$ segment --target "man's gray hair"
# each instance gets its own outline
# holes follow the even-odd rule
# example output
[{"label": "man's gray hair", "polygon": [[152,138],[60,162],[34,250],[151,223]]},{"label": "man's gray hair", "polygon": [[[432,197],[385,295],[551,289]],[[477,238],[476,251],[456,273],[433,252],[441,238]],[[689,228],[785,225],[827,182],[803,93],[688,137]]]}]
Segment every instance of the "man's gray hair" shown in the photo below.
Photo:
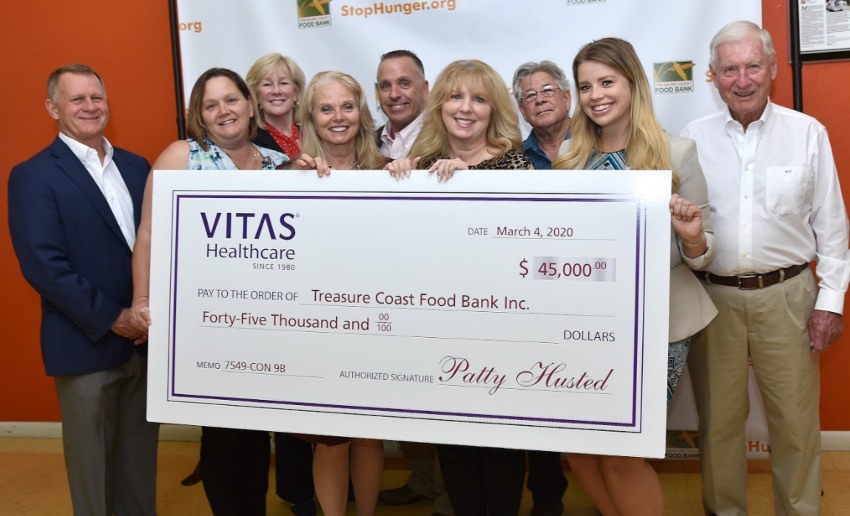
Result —
[{"label": "man's gray hair", "polygon": [[563,70],[558,65],[548,60],[544,60],[539,62],[529,61],[519,66],[514,73],[512,84],[512,91],[518,104],[521,104],[523,95],[521,88],[521,82],[527,77],[538,72],[543,72],[547,73],[554,78],[557,85],[563,92],[570,92],[570,83]]},{"label": "man's gray hair", "polygon": [[730,22],[726,25],[715,35],[710,44],[710,65],[712,69],[716,68],[717,60],[717,48],[720,44],[739,41],[755,37],[759,38],[762,44],[762,51],[772,65],[775,63],[775,50],[772,39],[768,31],[761,28],[753,22],[742,20]]},{"label": "man's gray hair", "polygon": [[49,75],[47,83],[47,89],[48,97],[52,102],[56,102],[56,96],[59,78],[64,74],[68,73],[80,75],[91,75],[98,79],[103,87],[103,81],[101,77],[97,72],[87,65],[75,63],[63,66],[55,70]]}]

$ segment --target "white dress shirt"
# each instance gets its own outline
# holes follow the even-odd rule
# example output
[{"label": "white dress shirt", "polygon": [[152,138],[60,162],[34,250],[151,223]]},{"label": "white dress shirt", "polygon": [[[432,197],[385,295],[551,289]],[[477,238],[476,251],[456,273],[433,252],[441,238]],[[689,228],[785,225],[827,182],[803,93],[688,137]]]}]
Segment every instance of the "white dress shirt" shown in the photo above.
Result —
[{"label": "white dress shirt", "polygon": [[74,154],[82,163],[104,196],[130,248],[134,246],[136,236],[135,231],[133,203],[129,191],[113,159],[113,148],[104,136],[103,142],[105,155],[102,165],[96,150],[81,143],[60,132],[59,136],[62,141],[67,144]]},{"label": "white dress shirt", "polygon": [[683,129],[682,135],[696,141],[701,165],[707,181],[712,220],[717,240],[716,256],[706,270],[720,276],[734,276],[767,272],[817,260],[816,271],[820,281],[816,308],[842,314],[844,297],[850,277],[850,253],[848,249],[848,222],[831,148],[825,127],[812,117],[769,102],[760,119],[751,123],[745,132],[741,124],[733,119],[728,109],[692,122]]},{"label": "white dress shirt", "polygon": [[390,123],[385,124],[380,136],[382,143],[380,150],[381,154],[392,159],[399,159],[407,156],[422,127],[425,113],[421,113],[417,118],[400,131],[396,132],[394,137],[391,137],[389,130]]}]

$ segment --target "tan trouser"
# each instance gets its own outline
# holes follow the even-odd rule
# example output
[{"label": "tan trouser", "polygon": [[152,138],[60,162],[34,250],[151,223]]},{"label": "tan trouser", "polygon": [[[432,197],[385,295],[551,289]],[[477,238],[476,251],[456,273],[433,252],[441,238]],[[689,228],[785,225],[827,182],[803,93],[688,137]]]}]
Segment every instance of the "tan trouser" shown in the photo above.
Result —
[{"label": "tan trouser", "polygon": [[703,480],[703,501],[707,511],[724,516],[747,514],[746,481],[747,470],[744,431],[748,410],[748,356],[751,360],[767,417],[776,515],[819,515],[821,487],[818,360],[810,352],[807,325],[818,292],[812,273],[807,270],[784,283],[758,290],[741,290],[730,286],[704,285],[720,314],[694,339],[690,351],[689,364],[700,421],[699,439]]}]

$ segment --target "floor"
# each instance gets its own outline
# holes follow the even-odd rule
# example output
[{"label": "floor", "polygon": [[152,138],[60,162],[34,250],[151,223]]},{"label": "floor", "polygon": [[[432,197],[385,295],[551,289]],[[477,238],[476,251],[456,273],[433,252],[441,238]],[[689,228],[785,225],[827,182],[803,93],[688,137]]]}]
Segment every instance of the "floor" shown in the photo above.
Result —
[{"label": "floor", "polygon": [[[71,515],[70,502],[63,464],[61,439],[1,438],[0,443],[0,515],[18,516]],[[198,457],[198,442],[162,441],[159,448],[158,507],[159,516],[195,515],[206,516],[211,514],[201,486],[183,487],[179,481],[192,470]],[[699,477],[694,462],[667,461],[654,463],[661,479],[665,496],[665,511],[667,515],[701,516]],[[850,515],[850,451],[823,453],[824,493],[822,516],[837,516]],[[748,483],[750,516],[774,515],[769,471],[766,462],[751,462]],[[566,516],[588,516],[598,514],[569,472],[570,486],[565,496]],[[427,501],[404,507],[379,506],[377,516],[430,516],[432,507]],[[384,487],[395,487],[402,484],[407,475],[399,458],[390,457],[387,461],[388,466],[383,479]],[[292,514],[285,503],[270,492],[267,505],[269,516],[288,516]],[[531,507],[530,494],[525,491],[521,515],[527,515]]]}]

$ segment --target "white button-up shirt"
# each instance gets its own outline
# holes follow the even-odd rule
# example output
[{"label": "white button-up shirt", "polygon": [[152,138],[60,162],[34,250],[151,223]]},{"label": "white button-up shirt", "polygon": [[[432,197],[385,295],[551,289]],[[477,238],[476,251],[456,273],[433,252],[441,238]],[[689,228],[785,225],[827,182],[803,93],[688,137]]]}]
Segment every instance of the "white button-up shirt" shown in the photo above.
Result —
[{"label": "white button-up shirt", "polygon": [[410,150],[422,127],[425,113],[421,113],[417,118],[400,131],[396,132],[394,137],[390,136],[389,128],[390,124],[389,122],[384,126],[380,136],[382,143],[380,150],[381,154],[392,159],[406,158]]},{"label": "white button-up shirt", "polygon": [[68,146],[74,154],[82,163],[106,199],[122,233],[130,248],[134,246],[136,234],[135,230],[133,205],[129,191],[113,159],[113,148],[106,138],[103,139],[105,157],[102,165],[96,150],[81,143],[60,132],[59,136]]},{"label": "white button-up shirt", "polygon": [[719,276],[733,276],[767,272],[817,260],[816,271],[820,281],[816,308],[842,314],[844,297],[850,277],[850,252],[848,248],[848,221],[826,128],[812,117],[769,102],[760,119],[751,123],[745,132],[742,125],[733,119],[728,109],[691,122],[681,134],[696,141],[701,165],[707,181],[712,220],[717,240],[717,251],[713,262],[705,269]]}]

